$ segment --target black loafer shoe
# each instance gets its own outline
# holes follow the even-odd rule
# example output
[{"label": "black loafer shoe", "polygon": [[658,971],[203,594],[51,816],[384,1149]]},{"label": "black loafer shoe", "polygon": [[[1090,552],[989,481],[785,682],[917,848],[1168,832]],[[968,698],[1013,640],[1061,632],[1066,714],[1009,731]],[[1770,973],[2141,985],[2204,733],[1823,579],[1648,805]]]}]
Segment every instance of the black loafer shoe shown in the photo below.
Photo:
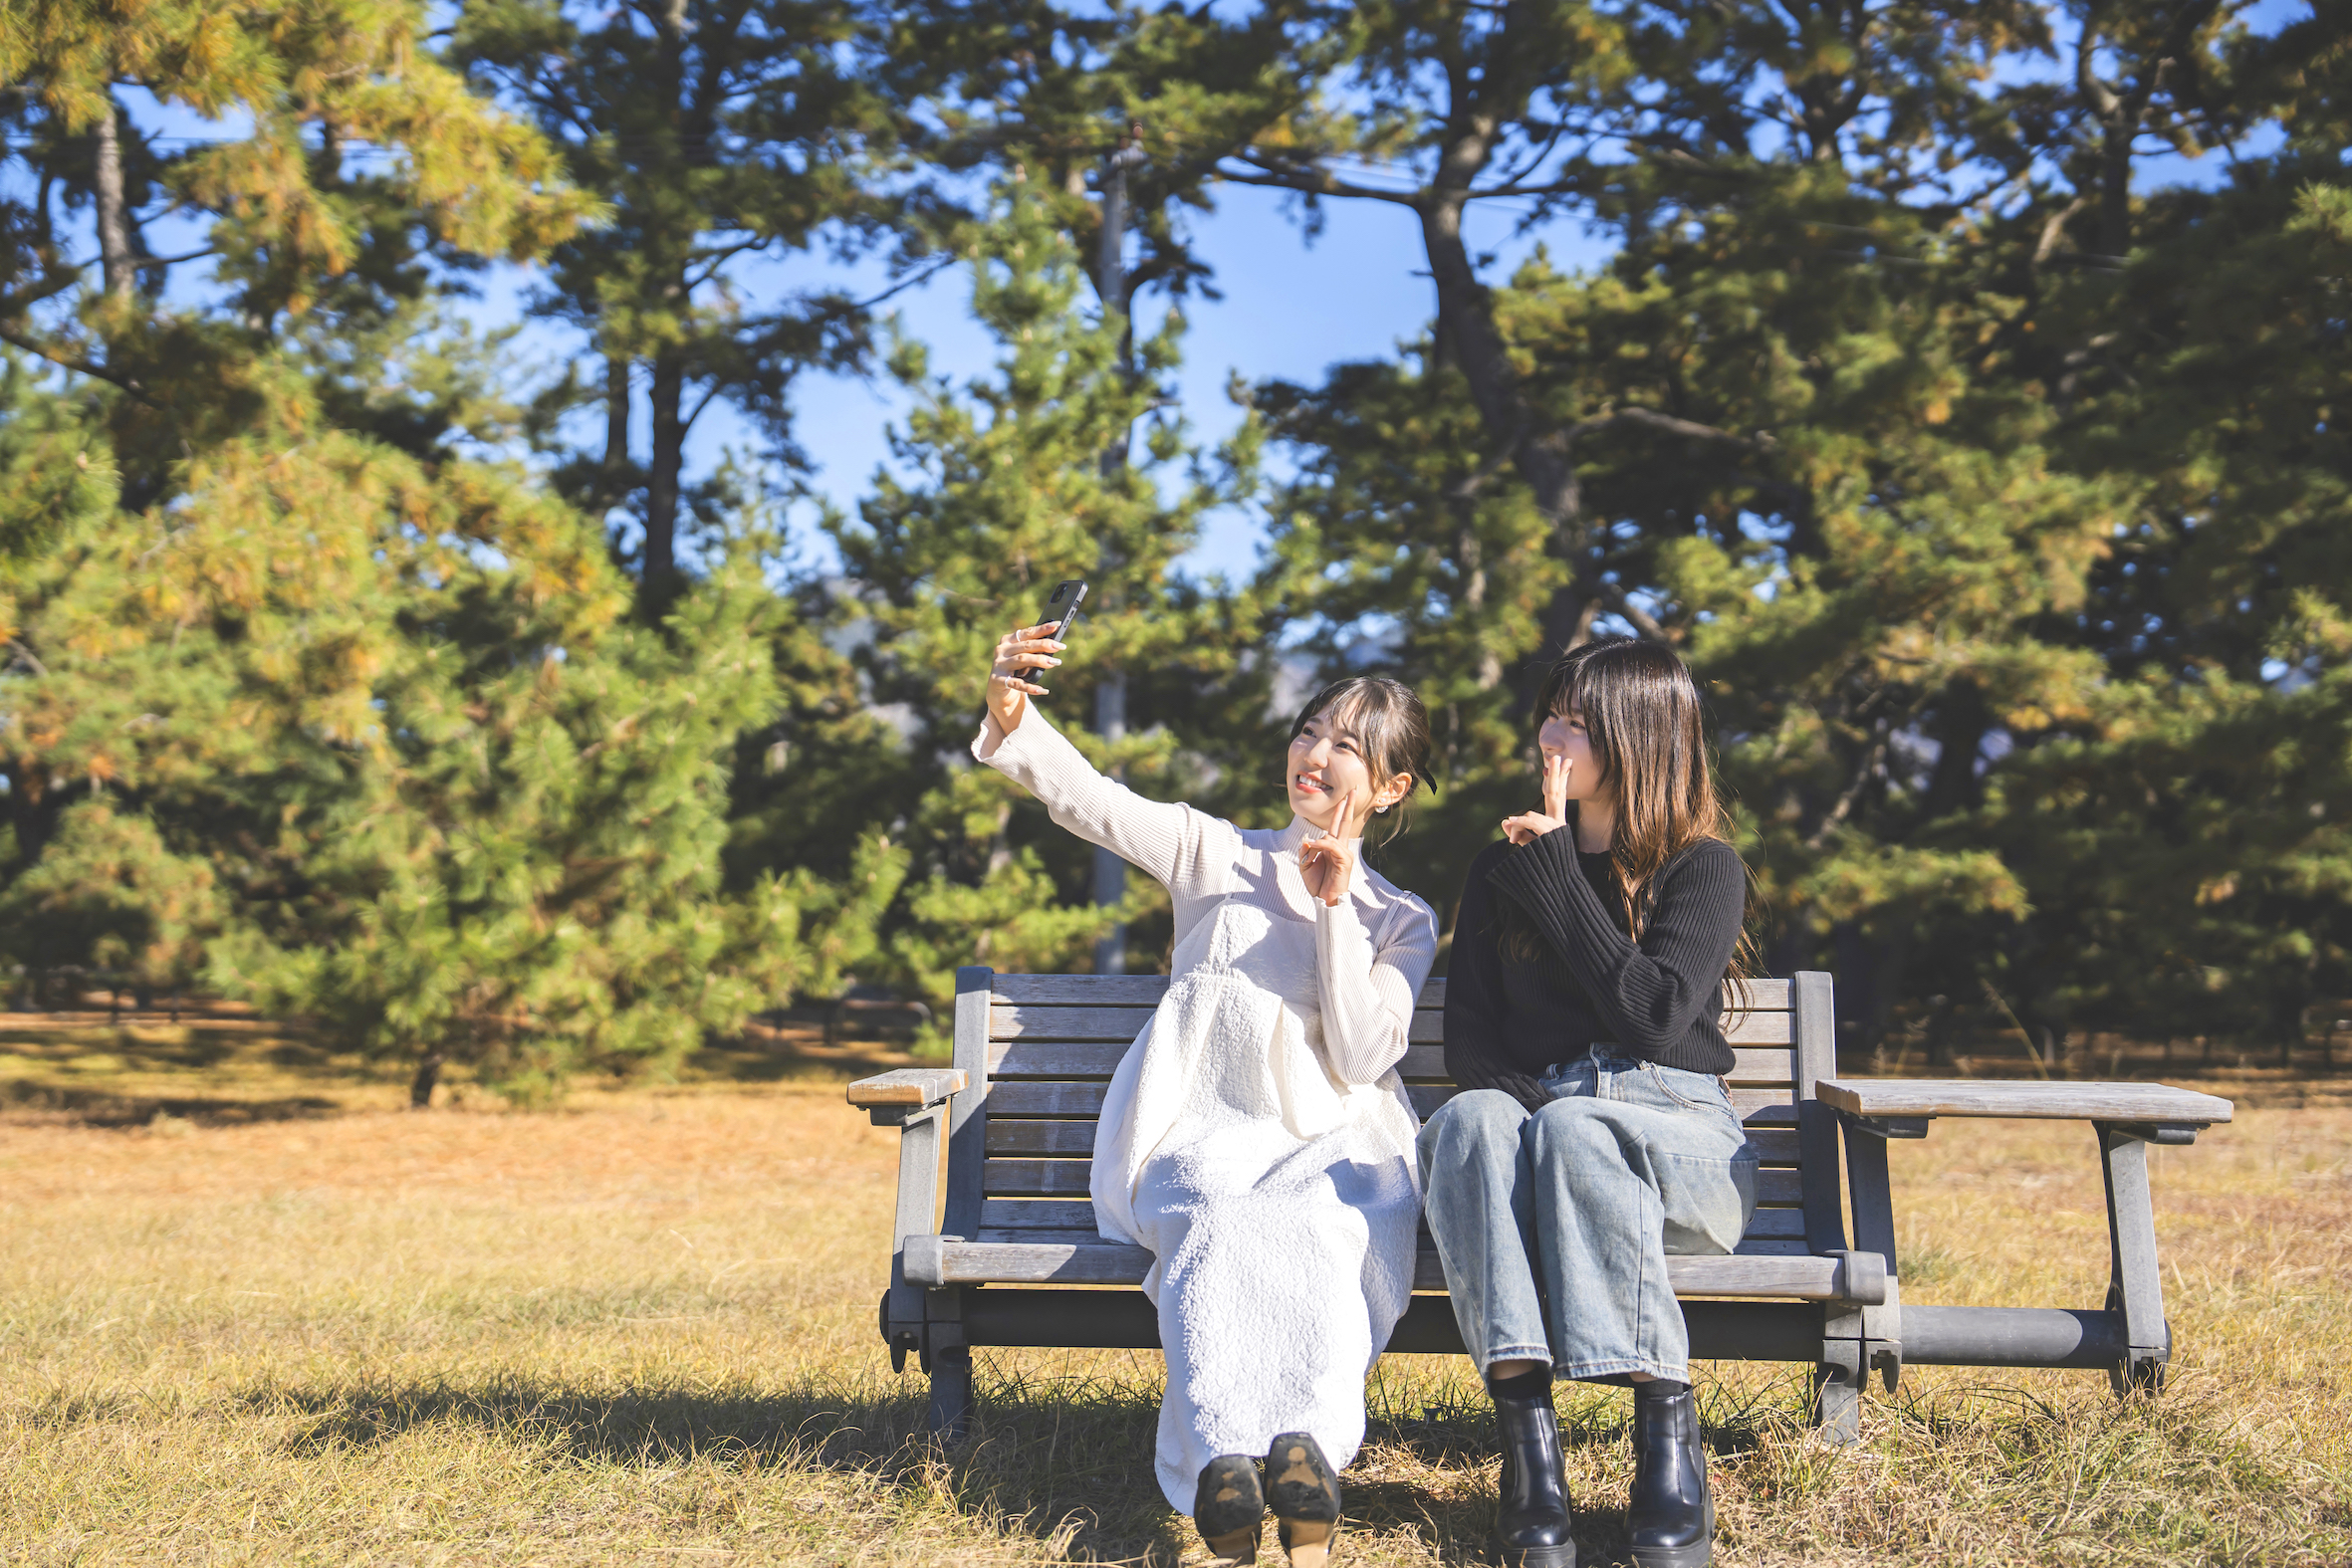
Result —
[{"label": "black loafer shoe", "polygon": [[1279,1435],[1271,1445],[1266,1467],[1268,1505],[1277,1516],[1279,1536],[1294,1568],[1322,1568],[1328,1559],[1341,1515],[1341,1496],[1336,1476],[1314,1439],[1303,1432]]},{"label": "black loafer shoe", "polygon": [[1197,1529],[1220,1562],[1240,1565],[1255,1563],[1267,1503],[1255,1459],[1248,1456],[1230,1455],[1213,1458],[1201,1473],[1196,1490],[1194,1517]]}]

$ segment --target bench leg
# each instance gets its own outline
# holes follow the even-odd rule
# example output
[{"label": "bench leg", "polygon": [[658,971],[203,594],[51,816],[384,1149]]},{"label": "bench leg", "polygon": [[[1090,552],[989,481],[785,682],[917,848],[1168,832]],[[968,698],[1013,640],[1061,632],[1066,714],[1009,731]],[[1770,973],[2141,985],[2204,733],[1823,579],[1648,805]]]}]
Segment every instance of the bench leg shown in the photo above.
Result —
[{"label": "bench leg", "polygon": [[930,1358],[931,1387],[926,1429],[951,1448],[962,1443],[969,1432],[972,1409],[972,1353],[968,1346],[951,1346],[934,1351]]},{"label": "bench leg", "polygon": [[2172,1341],[2165,1318],[2144,1139],[2135,1132],[2107,1124],[2096,1124],[2105,1188],[2111,1246],[2111,1280],[2105,1308],[2124,1314],[2127,1357],[2110,1370],[2111,1383],[2119,1396],[2160,1391]]},{"label": "bench leg", "polygon": [[1816,1366],[1814,1378],[1813,1426],[1825,1443],[1841,1447],[1857,1444],[1860,1440],[1861,1389],[1864,1375],[1858,1356],[1859,1342],[1848,1342],[1856,1352],[1851,1366],[1826,1361]]}]

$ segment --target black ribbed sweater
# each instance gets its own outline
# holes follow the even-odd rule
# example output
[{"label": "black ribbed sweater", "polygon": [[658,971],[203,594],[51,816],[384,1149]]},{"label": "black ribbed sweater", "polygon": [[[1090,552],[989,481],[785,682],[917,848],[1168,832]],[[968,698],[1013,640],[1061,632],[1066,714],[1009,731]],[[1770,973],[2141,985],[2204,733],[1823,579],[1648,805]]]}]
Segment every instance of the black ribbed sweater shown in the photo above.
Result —
[{"label": "black ribbed sweater", "polygon": [[[1490,845],[1471,864],[1459,910],[1448,975],[1445,1043],[1448,1072],[1461,1087],[1501,1087],[1527,1100],[1545,1067],[1581,1054],[1591,1042],[1612,1041],[1624,1055],[1698,1072],[1728,1074],[1736,1061],[1719,1025],[1722,984],[1743,924],[1746,889],[1744,869],[1735,849],[1720,840],[1703,840],[1671,858],[1656,876],[1657,897],[1638,945],[1614,888],[1607,854],[1578,854],[1571,824],[1516,849],[1506,841]],[[1512,959],[1501,950],[1503,898],[1525,911],[1544,950],[1532,959]]]}]

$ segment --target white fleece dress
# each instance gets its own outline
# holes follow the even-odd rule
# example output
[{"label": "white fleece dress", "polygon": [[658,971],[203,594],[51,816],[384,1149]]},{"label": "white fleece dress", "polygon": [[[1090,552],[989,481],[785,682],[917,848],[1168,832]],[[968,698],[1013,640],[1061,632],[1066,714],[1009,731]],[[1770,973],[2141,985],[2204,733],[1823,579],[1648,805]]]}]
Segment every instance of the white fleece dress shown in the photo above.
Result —
[{"label": "white fleece dress", "polygon": [[1419,1206],[1413,1110],[1394,1068],[1406,1049],[1413,1005],[1434,960],[1438,930],[1430,907],[1363,867],[1335,909],[1307,894],[1295,851],[1312,829],[1296,817],[1285,830],[1245,830],[1186,805],[1149,802],[1095,771],[1033,705],[1009,737],[988,719],[973,754],[1031,790],[1060,825],[1134,864],[1169,887],[1175,912],[1170,986],[1155,1014],[1117,1066],[1101,1113],[1091,1169],[1091,1197],[1100,1233],[1147,1247],[1156,1258],[1142,1285],[1156,1306],[1167,1369],[1155,1473],[1172,1508],[1190,1513],[1200,1470],[1220,1454],[1264,1455],[1277,1434],[1305,1430],[1339,1467],[1361,1447],[1364,1379],[1410,1300]]}]

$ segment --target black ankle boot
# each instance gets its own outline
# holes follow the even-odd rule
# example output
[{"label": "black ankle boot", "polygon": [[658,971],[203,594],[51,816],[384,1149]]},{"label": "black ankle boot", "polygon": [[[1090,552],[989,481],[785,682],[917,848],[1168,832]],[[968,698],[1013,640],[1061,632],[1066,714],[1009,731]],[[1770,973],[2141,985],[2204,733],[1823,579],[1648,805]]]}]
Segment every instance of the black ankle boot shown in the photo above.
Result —
[{"label": "black ankle boot", "polygon": [[1635,1385],[1633,1445],[1635,1465],[1628,1519],[1633,1559],[1639,1568],[1703,1568],[1711,1561],[1715,1519],[1693,1392],[1688,1385],[1660,1380]]},{"label": "black ankle boot", "polygon": [[1224,1564],[1254,1564],[1266,1509],[1266,1501],[1256,1461],[1250,1456],[1229,1455],[1216,1457],[1205,1466],[1197,1483],[1194,1519],[1200,1533],[1216,1558]]},{"label": "black ankle boot", "polygon": [[1502,1462],[1495,1549],[1503,1568],[1575,1568],[1576,1558],[1564,1485],[1564,1468],[1547,1368],[1537,1372],[1488,1383],[1497,1411]]}]

